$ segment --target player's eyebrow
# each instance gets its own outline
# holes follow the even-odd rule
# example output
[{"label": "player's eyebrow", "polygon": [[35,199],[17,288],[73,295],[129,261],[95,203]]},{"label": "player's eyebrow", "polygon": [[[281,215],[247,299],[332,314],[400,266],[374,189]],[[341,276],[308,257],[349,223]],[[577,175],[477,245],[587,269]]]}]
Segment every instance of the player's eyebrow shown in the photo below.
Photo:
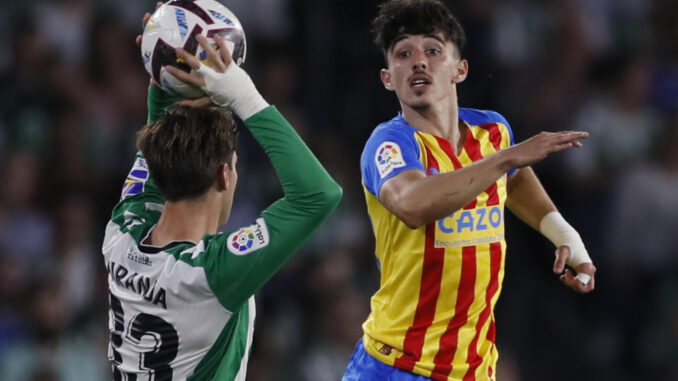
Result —
[{"label": "player's eyebrow", "polygon": [[398,43],[403,40],[411,36],[418,35],[422,35],[426,38],[431,38],[436,40],[442,44],[444,45],[445,41],[439,36],[440,32],[436,32],[432,33],[427,33],[423,34],[415,33],[406,33],[402,34],[395,38],[392,44],[391,49],[392,51]]},{"label": "player's eyebrow", "polygon": [[433,34],[430,33],[423,35],[427,38],[432,38],[436,40],[442,44],[443,44],[444,46],[445,42],[438,34],[439,33]]}]

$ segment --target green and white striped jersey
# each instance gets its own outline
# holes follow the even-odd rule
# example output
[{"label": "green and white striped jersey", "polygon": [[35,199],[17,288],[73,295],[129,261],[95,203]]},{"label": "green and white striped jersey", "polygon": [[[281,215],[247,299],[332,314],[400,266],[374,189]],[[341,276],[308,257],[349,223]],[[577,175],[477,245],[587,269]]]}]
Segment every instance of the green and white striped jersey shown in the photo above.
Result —
[{"label": "green and white striped jersey", "polygon": [[233,231],[204,236],[200,242],[175,241],[163,247],[142,244],[162,214],[164,201],[149,175],[145,160],[139,154],[123,188],[121,200],[116,206],[107,227],[103,247],[103,253],[108,273],[111,306],[109,326],[111,337],[109,352],[115,380],[152,380],[156,381],[199,380],[244,380],[252,341],[255,313],[254,294],[310,236],[317,227],[337,205],[341,197],[341,190],[275,107],[269,107],[244,122],[268,154],[281,181],[285,196],[264,210],[258,219],[250,225]]}]

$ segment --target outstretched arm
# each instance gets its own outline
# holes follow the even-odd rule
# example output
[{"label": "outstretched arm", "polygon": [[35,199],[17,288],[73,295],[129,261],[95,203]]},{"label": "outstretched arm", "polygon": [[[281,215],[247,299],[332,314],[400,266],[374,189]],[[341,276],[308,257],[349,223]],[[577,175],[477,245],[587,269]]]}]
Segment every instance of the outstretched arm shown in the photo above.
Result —
[{"label": "outstretched arm", "polygon": [[[507,207],[518,217],[527,224],[547,237],[556,245],[555,258],[553,269],[554,274],[561,274],[561,281],[569,287],[578,292],[587,293],[593,290],[595,286],[595,275],[596,269],[591,260],[579,235],[562,217],[531,168],[527,167],[521,169],[509,179],[507,186]],[[576,270],[576,277],[570,270],[565,268],[566,264]],[[588,275],[589,279],[584,274]]]},{"label": "outstretched arm", "polygon": [[524,142],[498,152],[461,169],[434,176],[427,176],[422,171],[416,170],[405,171],[386,181],[381,188],[379,198],[386,208],[411,228],[417,228],[442,218],[462,208],[511,169],[524,167],[536,163],[552,153],[581,145],[579,140],[587,137],[589,133],[565,131],[556,133],[543,132]]}]

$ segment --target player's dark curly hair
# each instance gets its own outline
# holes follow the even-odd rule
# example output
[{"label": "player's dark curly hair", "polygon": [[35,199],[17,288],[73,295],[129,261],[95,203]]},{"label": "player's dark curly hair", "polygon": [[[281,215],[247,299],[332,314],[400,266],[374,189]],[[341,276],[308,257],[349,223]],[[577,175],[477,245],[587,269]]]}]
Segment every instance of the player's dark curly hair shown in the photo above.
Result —
[{"label": "player's dark curly hair", "polygon": [[372,23],[375,42],[385,55],[404,34],[431,34],[441,31],[445,39],[454,43],[460,55],[466,40],[465,33],[461,25],[444,4],[438,0],[390,0],[380,5],[378,14]]},{"label": "player's dark curly hair", "polygon": [[184,106],[173,106],[161,120],[143,127],[137,137],[137,147],[141,151],[147,162],[151,176],[165,199],[171,201],[194,198],[203,194],[215,183],[220,166],[226,163],[230,164],[236,148],[237,136],[237,126],[231,112],[218,107],[196,108]]}]

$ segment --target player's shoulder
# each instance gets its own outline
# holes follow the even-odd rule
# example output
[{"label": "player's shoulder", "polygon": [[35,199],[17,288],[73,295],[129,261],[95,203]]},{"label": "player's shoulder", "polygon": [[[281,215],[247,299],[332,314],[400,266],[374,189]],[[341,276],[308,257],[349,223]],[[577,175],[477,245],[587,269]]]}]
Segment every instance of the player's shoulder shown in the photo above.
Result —
[{"label": "player's shoulder", "polygon": [[363,154],[367,151],[371,151],[382,145],[385,142],[392,142],[398,144],[412,144],[415,140],[414,135],[417,129],[409,125],[399,112],[398,115],[387,121],[381,123],[376,126],[365,143]]},{"label": "player's shoulder", "polygon": [[405,120],[399,112],[398,115],[391,119],[387,121],[381,123],[376,126],[372,132],[368,141],[375,137],[391,135],[410,136],[417,131],[414,127],[410,126]]},{"label": "player's shoulder", "polygon": [[376,126],[365,143],[361,157],[361,162],[364,162],[377,151],[381,149],[386,145],[397,147],[399,152],[401,146],[410,147],[416,145],[414,135],[417,130],[406,122],[399,112],[398,115],[391,119],[381,123]]},{"label": "player's shoulder", "polygon": [[478,125],[494,123],[500,123],[509,126],[508,122],[504,116],[498,112],[491,110],[484,110],[469,108],[459,108],[459,118],[464,121],[472,125]]}]

